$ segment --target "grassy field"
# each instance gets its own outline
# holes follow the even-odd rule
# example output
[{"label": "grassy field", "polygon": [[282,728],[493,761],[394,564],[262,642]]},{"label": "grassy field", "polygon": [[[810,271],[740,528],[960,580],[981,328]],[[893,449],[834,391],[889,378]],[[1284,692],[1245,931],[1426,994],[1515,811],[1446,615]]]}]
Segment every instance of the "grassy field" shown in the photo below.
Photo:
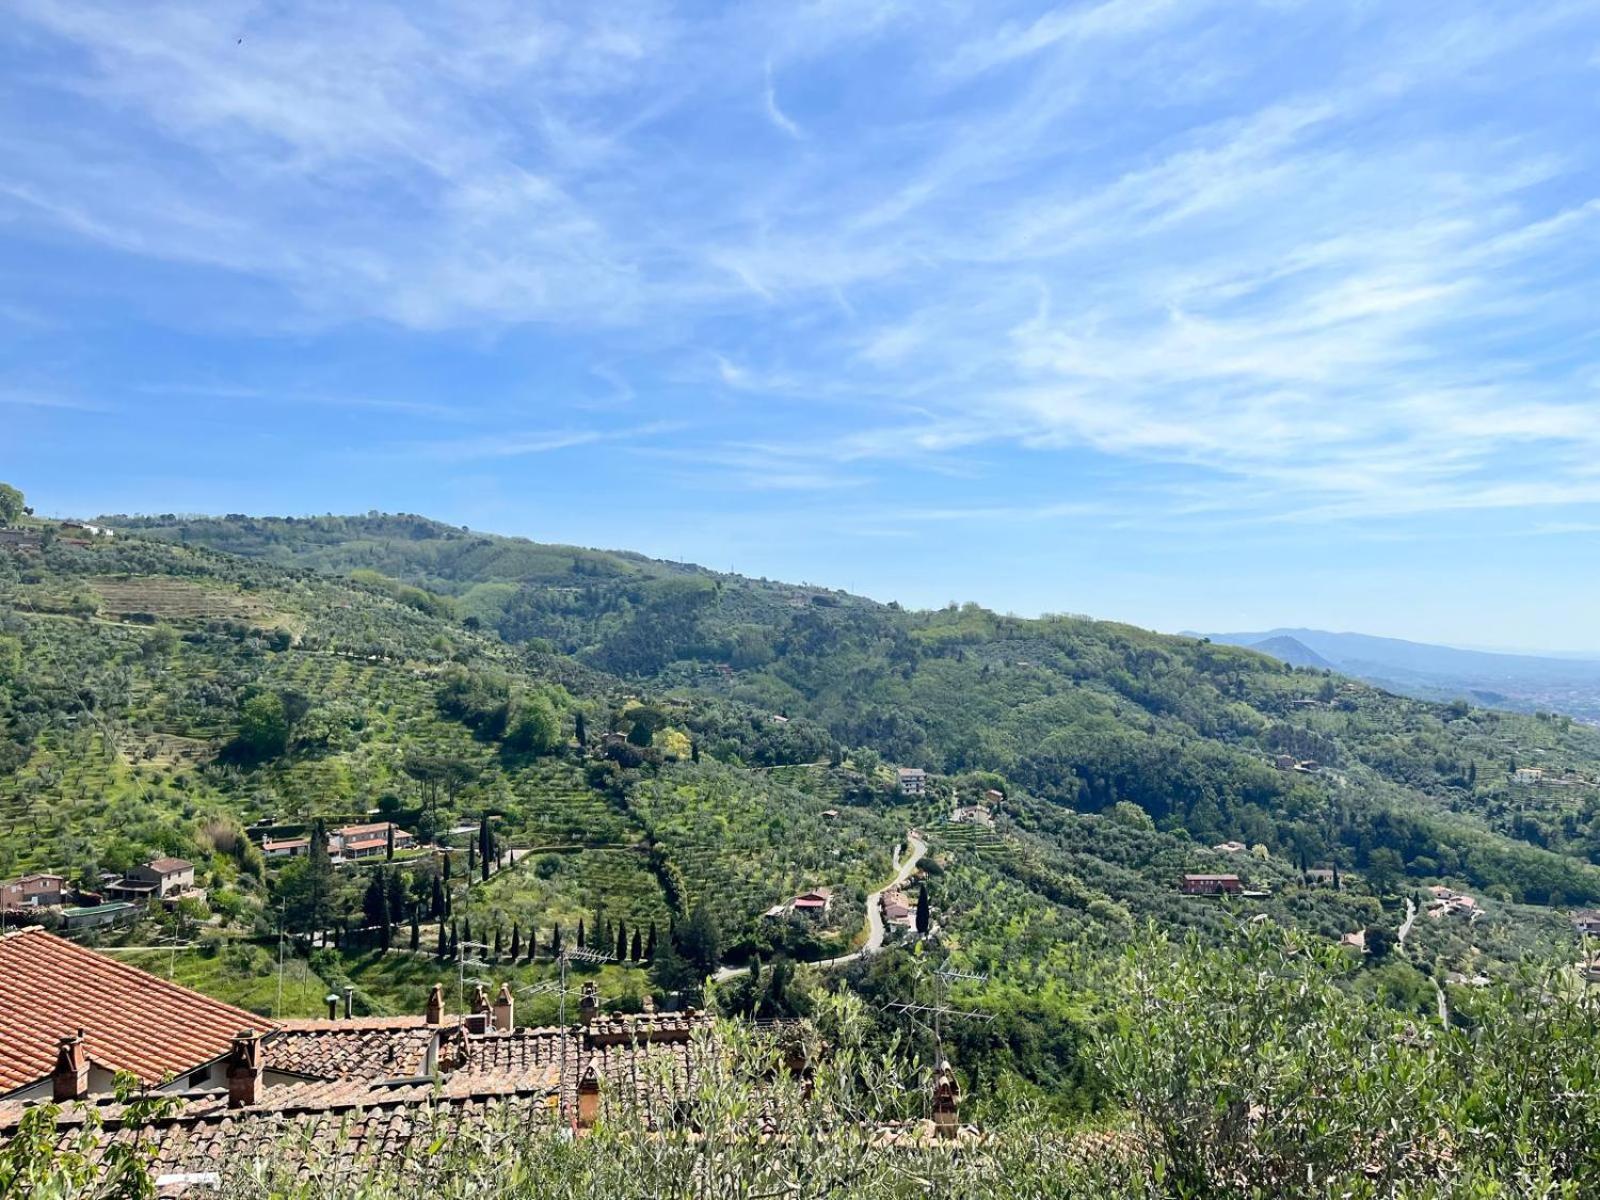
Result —
[{"label": "grassy field", "polygon": [[603,909],[607,919],[625,921],[629,930],[646,928],[651,922],[664,931],[669,915],[665,898],[643,852],[632,850],[586,850],[533,855],[473,889],[472,911],[490,913],[490,919],[508,929],[513,920],[521,923],[524,932],[536,923],[547,935],[551,926],[559,922],[570,935],[581,918],[592,923],[597,910]]},{"label": "grassy field", "polygon": [[152,950],[116,952],[116,959],[165,978],[171,970],[174,981],[263,1016],[312,1017],[326,1014],[324,999],[330,986],[312,970],[305,960],[291,955],[284,957],[282,1003],[278,1003],[278,961],[275,948],[238,941],[209,954],[200,948],[176,951]]}]

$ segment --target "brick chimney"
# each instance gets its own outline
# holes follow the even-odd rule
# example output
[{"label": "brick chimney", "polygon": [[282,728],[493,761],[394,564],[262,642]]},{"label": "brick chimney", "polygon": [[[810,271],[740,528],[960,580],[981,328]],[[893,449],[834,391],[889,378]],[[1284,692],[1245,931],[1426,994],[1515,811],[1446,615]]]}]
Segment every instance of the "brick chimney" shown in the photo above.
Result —
[{"label": "brick chimney", "polygon": [[591,1060],[584,1069],[577,1086],[577,1124],[580,1129],[592,1128],[598,1119],[601,1084],[601,1075],[595,1062]]},{"label": "brick chimney", "polygon": [[90,1061],[85,1042],[85,1031],[80,1028],[76,1034],[62,1037],[59,1041],[58,1056],[52,1076],[52,1090],[54,1102],[59,1103],[86,1098],[89,1087]]},{"label": "brick chimney", "polygon": [[491,1020],[491,1008],[484,985],[478,984],[475,989],[472,1000],[472,1012],[465,1018],[464,1027],[468,1033],[480,1035],[489,1032]]},{"label": "brick chimney", "polygon": [[579,1012],[581,1022],[587,1026],[595,1020],[599,1012],[599,1005],[597,988],[594,983],[590,982],[584,984],[580,995]]},{"label": "brick chimney", "polygon": [[443,989],[441,983],[435,983],[430,992],[426,1007],[425,1020],[428,1025],[439,1025],[443,1023],[444,1011]]},{"label": "brick chimney", "polygon": [[504,1032],[510,1032],[514,1027],[514,998],[509,983],[504,981],[498,995],[493,1008],[494,1029]]},{"label": "brick chimney", "polygon": [[254,1105],[260,1100],[264,1079],[264,1056],[261,1036],[252,1029],[247,1029],[235,1037],[226,1064],[229,1097],[228,1108],[236,1109]]},{"label": "brick chimney", "polygon": [[957,1110],[961,1097],[959,1085],[948,1060],[943,1060],[934,1081],[933,1096],[933,1119],[936,1137],[950,1139],[956,1136],[958,1128]]}]

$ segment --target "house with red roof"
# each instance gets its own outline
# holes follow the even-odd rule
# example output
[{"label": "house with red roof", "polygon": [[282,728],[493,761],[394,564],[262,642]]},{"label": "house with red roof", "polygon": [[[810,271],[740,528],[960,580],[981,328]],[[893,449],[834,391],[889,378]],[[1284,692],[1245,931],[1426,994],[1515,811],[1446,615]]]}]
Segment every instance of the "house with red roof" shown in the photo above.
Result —
[{"label": "house with red roof", "polygon": [[796,896],[791,903],[792,910],[802,913],[825,914],[830,910],[833,896],[832,890],[828,888],[816,888]]},{"label": "house with red roof", "polygon": [[64,876],[50,873],[33,873],[0,884],[0,910],[11,909],[27,909],[63,905],[67,882]]},{"label": "house with red roof", "polygon": [[129,1071],[148,1087],[171,1091],[226,1082],[222,1062],[242,1029],[274,1029],[273,1023],[39,929],[32,928],[0,937],[0,1099],[73,1098],[109,1094],[115,1073]]},{"label": "house with red roof", "polygon": [[331,831],[328,839],[330,852],[346,859],[367,858],[386,854],[391,836],[396,850],[409,849],[415,842],[414,835],[402,829],[391,821],[347,826]]},{"label": "house with red roof", "polygon": [[154,895],[159,898],[189,890],[195,885],[195,867],[186,860],[168,857],[155,859],[134,869],[129,875],[128,880],[136,884],[154,885]]}]

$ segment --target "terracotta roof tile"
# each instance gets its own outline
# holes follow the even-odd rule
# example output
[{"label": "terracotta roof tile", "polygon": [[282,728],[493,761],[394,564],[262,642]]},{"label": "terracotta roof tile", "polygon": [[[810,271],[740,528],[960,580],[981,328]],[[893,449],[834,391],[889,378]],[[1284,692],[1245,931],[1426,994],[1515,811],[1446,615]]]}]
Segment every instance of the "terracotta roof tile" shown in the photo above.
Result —
[{"label": "terracotta roof tile", "polygon": [[[218,1172],[248,1171],[261,1164],[285,1166],[305,1180],[334,1168],[359,1174],[378,1160],[401,1167],[455,1132],[505,1121],[509,1130],[556,1118],[558,1094],[574,1112],[581,1070],[593,1063],[602,1079],[602,1111],[607,1119],[660,1129],[681,1123],[709,1057],[725,1053],[713,1038],[693,1036],[712,1025],[703,1015],[667,1014],[612,1018],[586,1027],[521,1029],[477,1035],[454,1023],[432,1028],[411,1017],[285,1022],[264,1043],[267,1068],[350,1073],[346,1076],[268,1085],[253,1106],[230,1110],[224,1089],[185,1095],[176,1112],[141,1132],[120,1125],[121,1106],[111,1102],[70,1105],[63,1110],[57,1137],[66,1146],[92,1112],[104,1123],[104,1139],[112,1145],[142,1138],[154,1151],[152,1171],[164,1194],[213,1183]],[[442,1040],[439,1082],[397,1072],[437,1032]],[[0,1145],[30,1105],[0,1101]],[[754,1120],[770,1123],[765,1104],[758,1104]],[[561,1075],[563,1047],[567,1070]]]},{"label": "terracotta roof tile", "polygon": [[132,1071],[147,1084],[211,1061],[226,1053],[234,1036],[248,1027],[266,1031],[275,1027],[270,1020],[223,1003],[40,930],[30,929],[0,938],[0,1095],[49,1077],[53,1069],[60,1039],[83,1028],[91,1061],[107,1069]]},{"label": "terracotta roof tile", "polygon": [[356,1026],[352,1023],[324,1030],[280,1030],[263,1043],[266,1068],[331,1079],[375,1078],[415,1076],[423,1069],[429,1044],[435,1035],[435,1026]]}]

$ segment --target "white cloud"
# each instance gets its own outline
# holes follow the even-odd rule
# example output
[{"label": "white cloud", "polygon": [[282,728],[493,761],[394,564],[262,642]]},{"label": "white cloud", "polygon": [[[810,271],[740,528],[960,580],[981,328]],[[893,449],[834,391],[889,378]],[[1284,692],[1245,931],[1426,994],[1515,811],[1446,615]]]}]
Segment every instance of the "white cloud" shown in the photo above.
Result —
[{"label": "white cloud", "polygon": [[[446,337],[541,323],[582,344],[613,404],[644,409],[696,386],[759,394],[812,413],[814,426],[778,454],[761,405],[747,403],[700,461],[720,483],[824,492],[923,469],[971,479],[995,469],[974,455],[1092,455],[1160,480],[1116,502],[1147,520],[1162,506],[1221,519],[1353,520],[1379,515],[1590,503],[1600,440],[1592,319],[1596,248],[1595,152],[1571,112],[1540,95],[1585,66],[1594,22],[1581,6],[1421,15],[1402,6],[1220,5],[1201,0],[1106,0],[1057,6],[816,3],[706,17],[647,2],[569,9],[515,3],[301,6],[18,0],[11,39],[50,49],[11,90],[31,101],[0,117],[2,232],[204,271],[189,318],[200,326],[229,311],[227,279],[267,286],[285,327],[323,332],[373,321]],[[454,462],[537,454],[614,436],[557,413],[551,429],[435,442],[427,453]],[[1005,518],[1084,504],[1063,475],[1062,496],[1020,506],[954,499],[921,511]],[[410,399],[354,396],[343,403],[404,410]]]},{"label": "white cloud", "polygon": [[775,89],[772,66],[769,60],[765,69],[765,86],[763,96],[765,112],[774,126],[791,138],[801,141],[805,140],[805,133],[779,106]]}]

